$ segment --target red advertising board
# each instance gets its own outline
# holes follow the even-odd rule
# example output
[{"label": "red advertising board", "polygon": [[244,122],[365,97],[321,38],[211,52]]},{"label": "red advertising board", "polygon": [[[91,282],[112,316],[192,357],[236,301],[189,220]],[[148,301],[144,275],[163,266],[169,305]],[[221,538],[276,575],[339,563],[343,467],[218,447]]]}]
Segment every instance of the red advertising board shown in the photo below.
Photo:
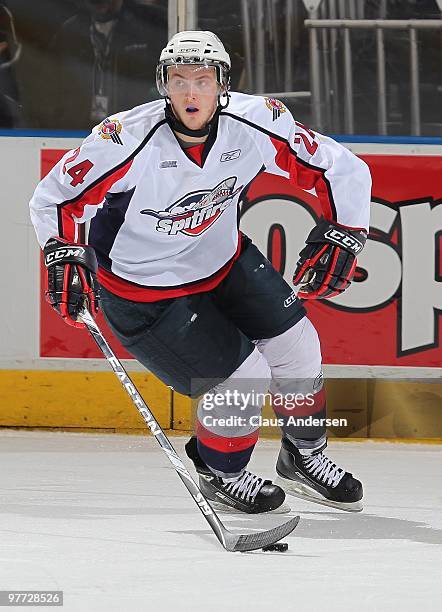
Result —
[{"label": "red advertising board", "polygon": [[[442,156],[387,155],[360,155],[369,165],[373,179],[371,223],[369,240],[359,259],[356,282],[339,298],[308,303],[307,310],[320,335],[325,364],[440,367],[442,363],[442,350],[439,344],[442,322],[442,180]],[[263,173],[251,185],[242,213],[242,228],[289,281],[304,240],[320,214],[319,202],[315,196],[299,189],[284,178]],[[87,332],[68,327],[42,299],[41,310],[40,348],[42,357],[100,357]],[[58,150],[41,150],[42,176],[46,174],[65,152]],[[130,357],[115,339],[112,343],[120,357]],[[42,280],[45,271],[42,265]]]}]

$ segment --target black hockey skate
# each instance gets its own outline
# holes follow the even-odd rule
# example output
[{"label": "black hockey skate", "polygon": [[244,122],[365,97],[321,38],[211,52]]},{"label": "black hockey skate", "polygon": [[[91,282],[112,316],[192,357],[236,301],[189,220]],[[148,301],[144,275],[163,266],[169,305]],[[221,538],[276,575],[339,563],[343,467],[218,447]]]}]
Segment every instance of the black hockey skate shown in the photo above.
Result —
[{"label": "black hockey skate", "polygon": [[313,452],[298,450],[290,440],[283,438],[281,448],[277,462],[276,469],[279,476],[275,482],[281,486],[288,493],[306,500],[344,510],[357,512],[362,510],[363,487],[361,482],[354,478],[352,474],[339,467],[330,459],[324,455],[322,451],[324,447]]},{"label": "black hockey skate", "polygon": [[278,486],[246,470],[235,480],[226,480],[213,474],[198,454],[196,437],[192,437],[185,446],[186,453],[193,462],[199,475],[199,485],[202,492],[211,503],[215,509],[229,511],[234,510],[250,514],[267,513],[282,513],[289,512],[290,508],[285,504],[285,492]]}]

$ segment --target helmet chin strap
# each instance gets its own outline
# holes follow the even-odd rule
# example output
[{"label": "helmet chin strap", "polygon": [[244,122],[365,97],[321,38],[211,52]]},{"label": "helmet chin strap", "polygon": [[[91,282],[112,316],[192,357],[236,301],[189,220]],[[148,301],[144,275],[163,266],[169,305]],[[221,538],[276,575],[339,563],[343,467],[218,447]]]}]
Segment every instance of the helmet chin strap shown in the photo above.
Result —
[{"label": "helmet chin strap", "polygon": [[181,122],[175,114],[172,106],[170,102],[166,98],[166,104],[165,115],[168,122],[173,131],[178,132],[185,135],[195,137],[200,137],[207,136],[210,130],[210,125],[213,118],[204,126],[201,129],[193,130],[185,126],[185,124]]},{"label": "helmet chin strap", "polygon": [[218,96],[218,102],[216,110],[206,125],[199,129],[191,129],[184,125],[175,114],[171,103],[170,102],[169,98],[166,98],[166,104],[165,115],[169,124],[173,130],[182,134],[193,137],[203,137],[208,135],[212,125],[217,119],[220,112],[228,106],[230,99],[229,94],[225,93],[227,99],[226,104],[222,105],[220,100],[221,96]]}]

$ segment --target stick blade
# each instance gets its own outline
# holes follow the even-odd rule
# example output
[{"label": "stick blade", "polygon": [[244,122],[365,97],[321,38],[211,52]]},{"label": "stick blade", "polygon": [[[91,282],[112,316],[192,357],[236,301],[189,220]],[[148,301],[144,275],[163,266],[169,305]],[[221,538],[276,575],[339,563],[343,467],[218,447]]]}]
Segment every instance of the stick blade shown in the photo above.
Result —
[{"label": "stick blade", "polygon": [[241,552],[257,550],[277,542],[291,533],[299,523],[300,517],[296,516],[281,525],[266,531],[247,534],[237,535],[230,533],[228,539],[227,537],[225,546],[228,551]]}]

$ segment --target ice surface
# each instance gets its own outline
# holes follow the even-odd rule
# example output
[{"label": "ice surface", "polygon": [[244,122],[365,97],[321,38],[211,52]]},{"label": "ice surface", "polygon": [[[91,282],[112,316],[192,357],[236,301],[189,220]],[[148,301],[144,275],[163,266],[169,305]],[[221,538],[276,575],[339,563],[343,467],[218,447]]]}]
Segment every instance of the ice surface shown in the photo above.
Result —
[{"label": "ice surface", "polygon": [[[155,440],[150,437],[11,431],[0,431],[0,589],[63,590],[65,603],[62,609],[70,612],[219,611],[347,611],[438,610],[442,595],[442,506],[441,471],[442,446],[368,442],[329,443],[329,454],[363,481],[365,488],[365,507],[363,513],[350,514],[289,497],[293,513],[301,513],[301,522],[293,534],[284,540],[290,544],[288,553],[227,553],[220,546]],[[278,445],[276,441],[260,441],[249,467],[258,473],[273,478]],[[226,527],[237,529],[269,528],[289,515],[249,516],[223,514]],[[172,437],[172,442],[182,457],[185,438]]]}]

